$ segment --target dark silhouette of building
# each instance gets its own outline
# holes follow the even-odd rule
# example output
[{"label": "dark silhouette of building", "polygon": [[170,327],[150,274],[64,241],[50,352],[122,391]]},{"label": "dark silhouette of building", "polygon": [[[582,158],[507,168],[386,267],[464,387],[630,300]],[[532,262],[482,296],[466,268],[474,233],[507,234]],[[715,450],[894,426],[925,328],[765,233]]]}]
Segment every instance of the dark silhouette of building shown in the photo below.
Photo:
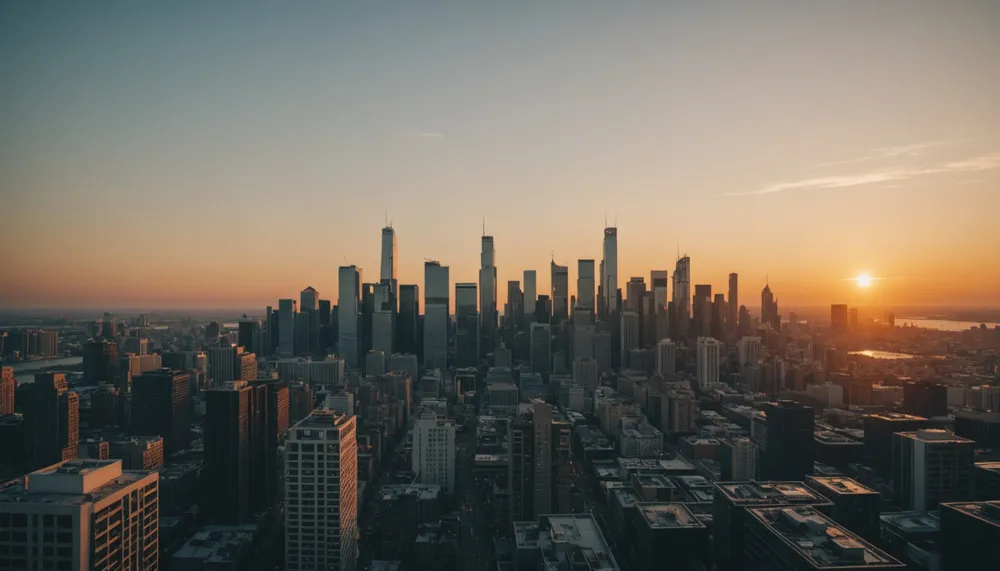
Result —
[{"label": "dark silhouette of building", "polygon": [[957,411],[955,415],[955,434],[975,441],[977,448],[1000,448],[1000,411],[987,412],[973,411]]},{"label": "dark silhouette of building", "polygon": [[866,487],[852,479],[843,477],[829,477],[807,476],[805,482],[809,487],[831,501],[833,505],[831,516],[833,520],[870,541],[880,541],[880,516],[881,494]]},{"label": "dark silhouette of building", "polygon": [[418,342],[419,289],[418,285],[407,284],[399,286],[399,310],[397,318],[398,352],[419,355],[422,349],[422,344]]},{"label": "dark silhouette of building", "polygon": [[1000,501],[983,502],[946,503],[940,505],[941,541],[940,569],[949,571],[954,570],[978,570],[995,569],[997,564],[997,546],[1000,542]]},{"label": "dark silhouette of building", "polygon": [[248,319],[245,315],[238,325],[238,341],[237,345],[243,347],[246,352],[251,353],[264,354],[263,347],[260,346],[261,332],[261,325],[259,321],[255,319]]},{"label": "dark silhouette of building", "polygon": [[923,417],[898,413],[880,413],[865,416],[863,421],[864,437],[864,447],[866,463],[874,469],[884,479],[891,479],[893,460],[892,452],[893,446],[893,434],[899,432],[909,432],[930,427],[929,421]]},{"label": "dark silhouette of building", "polygon": [[24,416],[20,414],[13,413],[0,416],[0,473],[0,478],[15,477],[30,470],[32,460],[29,427]]},{"label": "dark silhouette of building", "polygon": [[848,330],[848,306],[845,304],[833,304],[831,307],[831,329],[835,332],[843,332]]},{"label": "dark silhouette of building", "polygon": [[800,481],[807,475],[813,472],[814,412],[812,408],[793,401],[779,401],[767,405],[765,409],[767,421],[767,450],[765,454],[766,471],[771,479]]},{"label": "dark silhouette of building", "polygon": [[190,442],[190,433],[192,409],[190,384],[191,378],[189,372],[166,369],[162,369],[141,374],[133,378],[131,410],[131,432],[136,435],[143,436],[159,435],[163,438],[165,451],[169,454],[185,448]]},{"label": "dark silhouette of building", "polygon": [[68,385],[64,373],[40,373],[35,375],[31,391],[30,409],[26,415],[31,437],[31,453],[33,470],[57,463],[77,458],[79,433],[79,399],[76,393],[68,390]]},{"label": "dark silhouette of building", "polygon": [[118,347],[113,341],[91,339],[83,345],[83,354],[84,382],[92,385],[108,383],[113,383],[117,377],[118,357]]},{"label": "dark silhouette of building", "polygon": [[712,286],[709,284],[696,284],[692,309],[692,336],[711,336],[711,324]]},{"label": "dark silhouette of building", "polygon": [[939,383],[921,382],[907,382],[903,388],[903,403],[904,413],[930,418],[947,415],[947,386]]}]

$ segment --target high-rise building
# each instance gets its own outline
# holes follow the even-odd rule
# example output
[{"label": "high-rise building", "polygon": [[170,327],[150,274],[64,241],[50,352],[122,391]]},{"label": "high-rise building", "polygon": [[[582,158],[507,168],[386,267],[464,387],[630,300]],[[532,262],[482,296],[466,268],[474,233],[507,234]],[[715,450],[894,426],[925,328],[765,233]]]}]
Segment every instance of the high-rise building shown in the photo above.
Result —
[{"label": "high-rise building", "polygon": [[729,273],[727,309],[728,311],[727,317],[728,325],[730,331],[736,331],[738,326],[739,319],[738,282],[738,273]]},{"label": "high-rise building", "polygon": [[373,320],[375,308],[375,284],[371,283],[361,283],[361,302],[359,308],[358,328],[359,334],[359,349],[362,357],[372,350],[373,346]]},{"label": "high-rise building", "polygon": [[311,310],[318,310],[318,305],[319,295],[317,291],[310,286],[308,286],[300,292],[300,301],[298,307],[298,311]]},{"label": "high-rise building", "polygon": [[167,369],[162,369],[155,371],[149,371],[137,376],[133,380],[133,386],[131,408],[131,433],[141,436],[160,435],[163,439],[166,452],[170,454],[186,447],[190,441],[190,433],[192,409],[190,384],[191,380],[190,375],[187,371],[178,371]]},{"label": "high-rise building", "polygon": [[831,329],[836,332],[843,332],[848,330],[848,306],[845,304],[833,304],[831,307]]},{"label": "high-rise building", "polygon": [[813,471],[814,422],[814,409],[793,401],[778,401],[767,405],[765,409],[766,419],[767,449],[764,457],[766,470],[770,479],[784,481],[800,481]]},{"label": "high-rise building", "polygon": [[208,358],[209,378],[212,378],[214,386],[220,386],[227,382],[236,380],[238,372],[235,370],[236,358],[236,347],[229,343],[219,343],[208,347],[207,346],[206,351]]},{"label": "high-rise building", "polygon": [[677,320],[676,329],[679,335],[684,336],[689,335],[691,314],[690,267],[690,259],[687,255],[677,260],[673,276],[673,289],[674,315],[671,316]]},{"label": "high-rise building", "polygon": [[[357,487],[358,461],[356,417],[339,414],[332,411],[316,410],[290,430],[287,444],[285,468],[286,494],[285,525],[285,567],[290,571],[355,571],[358,555],[358,491]],[[317,466],[323,466],[325,477],[315,477]],[[315,479],[312,484],[306,479]]]},{"label": "high-rise building", "polygon": [[455,343],[455,367],[459,368],[476,367],[480,363],[479,338],[479,316],[477,308],[478,298],[477,283],[455,283],[455,312],[456,320]]},{"label": "high-rise building", "polygon": [[716,293],[711,306],[711,325],[710,330],[712,336],[718,339],[722,339],[726,338],[728,330],[727,318],[728,310],[724,294]]},{"label": "high-rise building", "polygon": [[535,519],[539,514],[571,512],[570,425],[560,413],[540,399],[531,401],[531,412],[513,420],[508,425],[508,481],[510,485],[509,505],[511,521],[525,521]]},{"label": "high-rise building", "polygon": [[[218,523],[237,524],[249,521],[253,515],[266,508],[271,496],[267,480],[276,467],[277,433],[268,423],[268,386],[264,384],[253,384],[242,381],[227,382],[222,388],[206,391],[206,408],[204,441],[205,455],[202,476],[203,501],[202,506],[209,518]],[[275,458],[268,458],[267,454],[274,454]]]},{"label": "high-rise building", "polygon": [[874,468],[883,479],[891,479],[893,472],[893,434],[900,432],[914,432],[931,426],[927,418],[897,413],[878,413],[863,416],[864,444],[864,452],[866,464]]},{"label": "high-rise building", "polygon": [[719,368],[721,363],[723,348],[723,344],[719,341],[710,337],[699,337],[697,340],[696,354],[697,360],[697,377],[699,386],[703,388],[709,387],[713,384],[719,382]]},{"label": "high-rise building", "polygon": [[755,365],[761,360],[763,347],[760,337],[743,337],[737,343],[737,351],[740,369],[748,365]]},{"label": "high-rise building", "polygon": [[976,502],[943,503],[940,507],[940,539],[938,543],[941,547],[939,570],[957,570],[990,569],[996,566],[997,546],[1000,541],[1000,501]]},{"label": "high-rise building", "polygon": [[159,570],[159,474],[154,471],[123,471],[121,460],[78,459],[43,468],[9,484],[0,491],[0,511],[5,545],[0,554],[0,570],[56,569],[108,571],[115,570]]},{"label": "high-rise building", "polygon": [[529,322],[533,319],[535,312],[535,308],[537,296],[537,276],[535,270],[524,270],[523,277],[524,289],[523,293],[524,299],[524,313],[525,317]]},{"label": "high-rise building", "polygon": [[120,459],[124,470],[157,470],[163,465],[164,457],[163,439],[158,436],[149,436],[145,437],[129,437],[111,442],[109,448],[109,458]]},{"label": "high-rise building", "polygon": [[832,502],[834,506],[830,515],[833,520],[870,541],[881,541],[880,507],[881,503],[881,494],[864,486],[852,479],[844,477],[827,477],[807,475],[805,481],[808,486]]},{"label": "high-rise building", "polygon": [[444,369],[448,367],[448,332],[450,319],[449,314],[449,267],[434,261],[426,261],[424,268],[425,273],[424,292],[424,366],[429,369],[437,368]]},{"label": "high-rise building", "polygon": [[338,308],[337,312],[338,326],[338,354],[343,357],[348,368],[356,369],[360,366],[361,352],[359,329],[362,275],[362,269],[356,266],[340,266],[338,273]]},{"label": "high-rise building", "polygon": [[858,308],[855,307],[848,310],[848,325],[849,329],[854,330],[858,330],[859,319],[858,312]]},{"label": "high-rise building", "polygon": [[669,339],[663,339],[658,342],[656,349],[656,374],[665,379],[672,377],[676,371],[676,344]]},{"label": "high-rise building", "polygon": [[568,266],[563,266],[556,264],[554,260],[550,262],[551,278],[551,292],[553,323],[558,324],[568,318],[569,312],[569,305]]},{"label": "high-rise building", "polygon": [[712,291],[711,285],[703,284],[696,284],[693,302],[693,313],[691,334],[699,336],[711,336],[711,313]]},{"label": "high-rise building", "polygon": [[573,378],[576,383],[587,390],[592,391],[597,387],[599,379],[598,363],[595,359],[585,358],[573,362]]},{"label": "high-rise building", "polygon": [[13,368],[8,366],[0,367],[0,415],[15,414],[15,399],[16,383]]},{"label": "high-rise building", "polygon": [[497,311],[497,270],[495,264],[494,237],[483,235],[481,246],[481,264],[479,276],[480,316],[480,340],[479,345],[482,359],[493,352],[497,345],[496,332],[498,316]]},{"label": "high-rise building", "polygon": [[530,363],[532,372],[547,374],[551,371],[552,354],[551,349],[551,331],[549,323],[532,323],[530,330]]},{"label": "high-rise building", "polygon": [[976,442],[957,436],[950,431],[935,429],[921,429],[914,432],[901,432],[893,434],[893,488],[897,500],[905,510],[928,511],[937,509],[940,503],[974,500],[973,490],[975,466],[974,461]]},{"label": "high-rise building", "polygon": [[669,303],[668,292],[669,270],[653,270],[651,273],[651,287],[653,295],[654,305],[655,335],[651,342],[658,342],[669,337],[669,315],[668,311]]},{"label": "high-rise building", "polygon": [[622,368],[630,368],[634,365],[630,361],[631,350],[639,348],[641,339],[640,316],[638,312],[628,309],[620,313],[620,362]]},{"label": "high-rise building", "polygon": [[118,354],[118,347],[116,343],[110,341],[93,339],[84,343],[83,354],[84,382],[92,385],[113,383],[117,376]]},{"label": "high-rise building", "polygon": [[942,383],[922,382],[907,382],[903,387],[903,408],[905,413],[928,418],[948,416],[948,387]]},{"label": "high-rise building", "polygon": [[423,344],[418,342],[420,338],[419,319],[420,302],[419,297],[419,286],[410,284],[400,285],[399,304],[399,309],[397,321],[398,340],[397,347],[399,352],[415,355],[421,354]]},{"label": "high-rise building", "polygon": [[728,481],[748,481],[756,479],[757,463],[757,448],[753,441],[746,437],[735,437],[722,440],[721,460],[722,468],[722,479]]},{"label": "high-rise building", "polygon": [[31,393],[30,410],[26,417],[31,437],[31,465],[35,469],[76,458],[78,450],[79,430],[79,399],[76,393],[68,390],[68,384],[64,373],[35,373]]},{"label": "high-rise building", "polygon": [[238,330],[237,345],[241,346],[248,352],[262,355],[266,354],[261,342],[262,339],[261,334],[262,330],[260,321],[257,319],[250,319],[245,316],[239,321]]},{"label": "high-rise building", "polygon": [[584,308],[593,315],[595,308],[595,261],[592,259],[579,259],[578,264],[577,297],[577,306]]},{"label": "high-rise building", "polygon": [[296,301],[293,299],[279,299],[278,318],[279,337],[278,352],[280,356],[290,357],[296,355],[295,338],[295,322],[297,311]]},{"label": "high-rise building", "polygon": [[769,324],[771,328],[776,330],[780,329],[780,320],[778,308],[778,302],[770,289],[767,283],[761,293],[762,306],[760,324]]},{"label": "high-rise building", "polygon": [[520,288],[520,282],[515,280],[509,280],[507,290],[507,301],[504,307],[504,326],[507,331],[508,339],[512,342],[516,331],[522,328],[524,308],[524,303],[523,294]]},{"label": "high-rise building", "polygon": [[372,333],[372,349],[390,355],[394,352],[395,332],[394,326],[396,319],[396,301],[392,286],[388,281],[383,281],[373,287],[374,297],[371,327]]},{"label": "high-rise building", "polygon": [[380,281],[395,283],[397,279],[397,244],[395,230],[390,226],[382,228],[381,237],[381,253],[380,276]]},{"label": "high-rise building", "polygon": [[412,469],[419,483],[440,485],[449,495],[455,492],[455,462],[456,454],[455,425],[444,419],[439,419],[434,412],[426,412],[415,422],[413,430]]},{"label": "high-rise building", "polygon": [[619,311],[618,302],[618,252],[617,227],[605,227],[602,254],[600,286],[602,298],[602,317],[607,321],[609,313]]}]

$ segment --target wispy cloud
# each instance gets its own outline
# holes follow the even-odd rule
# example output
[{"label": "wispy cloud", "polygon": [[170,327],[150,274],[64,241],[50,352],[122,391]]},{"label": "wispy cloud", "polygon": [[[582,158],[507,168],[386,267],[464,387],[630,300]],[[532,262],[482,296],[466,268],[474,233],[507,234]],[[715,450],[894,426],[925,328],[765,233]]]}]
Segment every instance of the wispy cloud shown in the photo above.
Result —
[{"label": "wispy cloud", "polygon": [[959,140],[939,141],[928,141],[902,145],[876,148],[871,150],[869,155],[850,159],[825,162],[818,164],[822,167],[863,163],[880,159],[907,157],[911,157],[921,155],[931,149],[953,145],[963,141]]},{"label": "wispy cloud", "polygon": [[418,132],[412,132],[404,133],[403,136],[409,138],[437,139],[443,138],[446,136],[442,133],[438,132],[423,131]]},{"label": "wispy cloud", "polygon": [[[816,177],[795,181],[773,184],[751,192],[729,193],[728,196],[746,196],[770,194],[789,190],[808,189],[831,189],[855,187],[879,183],[888,183],[909,181],[920,177],[936,175],[979,172],[1000,169],[1000,152],[994,153],[945,163],[932,167],[900,167],[874,170],[847,175]],[[888,186],[902,186],[900,185],[884,185]]]}]

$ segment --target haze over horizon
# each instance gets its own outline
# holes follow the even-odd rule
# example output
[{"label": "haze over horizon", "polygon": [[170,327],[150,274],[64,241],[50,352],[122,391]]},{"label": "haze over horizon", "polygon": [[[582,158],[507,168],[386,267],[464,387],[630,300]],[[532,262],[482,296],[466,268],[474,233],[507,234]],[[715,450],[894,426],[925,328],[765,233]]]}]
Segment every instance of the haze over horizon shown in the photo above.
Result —
[{"label": "haze over horizon", "polygon": [[[799,5],[785,2],[626,5],[619,3],[404,4],[389,10],[372,5],[238,5],[181,1],[167,5],[11,3],[0,8],[0,186],[4,207],[0,236],[7,245],[0,280],[1,308],[246,308],[295,297],[308,284],[336,303],[338,265],[357,264],[367,281],[378,281],[379,232],[389,216],[399,238],[399,282],[422,284],[425,257],[450,266],[451,282],[477,282],[483,218],[496,244],[500,305],[506,299],[506,282],[536,269],[539,293],[548,293],[550,259],[569,267],[570,291],[576,293],[576,260],[600,258],[604,220],[619,227],[619,281],[674,267],[678,249],[692,258],[692,284],[709,283],[723,293],[729,271],[740,274],[740,300],[756,315],[766,278],[784,308],[831,305],[1000,307],[1000,104],[1000,3],[888,1]],[[866,272],[877,279],[864,291],[851,278]]]}]

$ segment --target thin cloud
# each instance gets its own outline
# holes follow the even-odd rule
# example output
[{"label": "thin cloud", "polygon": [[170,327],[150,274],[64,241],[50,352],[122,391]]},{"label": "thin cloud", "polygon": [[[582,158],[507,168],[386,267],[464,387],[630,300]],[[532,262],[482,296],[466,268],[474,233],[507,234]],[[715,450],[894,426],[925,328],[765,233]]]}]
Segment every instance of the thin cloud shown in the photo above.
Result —
[{"label": "thin cloud", "polygon": [[440,139],[445,137],[444,133],[437,132],[424,131],[420,132],[415,132],[405,133],[404,136],[410,138],[435,139]]},{"label": "thin cloud", "polygon": [[889,183],[909,181],[919,177],[934,175],[979,172],[1000,169],[1000,152],[957,161],[951,161],[935,167],[902,167],[876,170],[848,175],[817,177],[796,181],[773,184],[754,191],[742,193],[729,193],[728,196],[747,196],[771,194],[789,190],[808,189],[828,189],[847,188],[880,183]]},{"label": "thin cloud", "polygon": [[930,149],[953,145],[963,140],[951,140],[949,141],[930,141],[901,145],[876,148],[871,150],[871,154],[867,156],[844,160],[840,160],[818,163],[821,167],[863,163],[879,159],[907,157],[917,156],[923,154]]}]

